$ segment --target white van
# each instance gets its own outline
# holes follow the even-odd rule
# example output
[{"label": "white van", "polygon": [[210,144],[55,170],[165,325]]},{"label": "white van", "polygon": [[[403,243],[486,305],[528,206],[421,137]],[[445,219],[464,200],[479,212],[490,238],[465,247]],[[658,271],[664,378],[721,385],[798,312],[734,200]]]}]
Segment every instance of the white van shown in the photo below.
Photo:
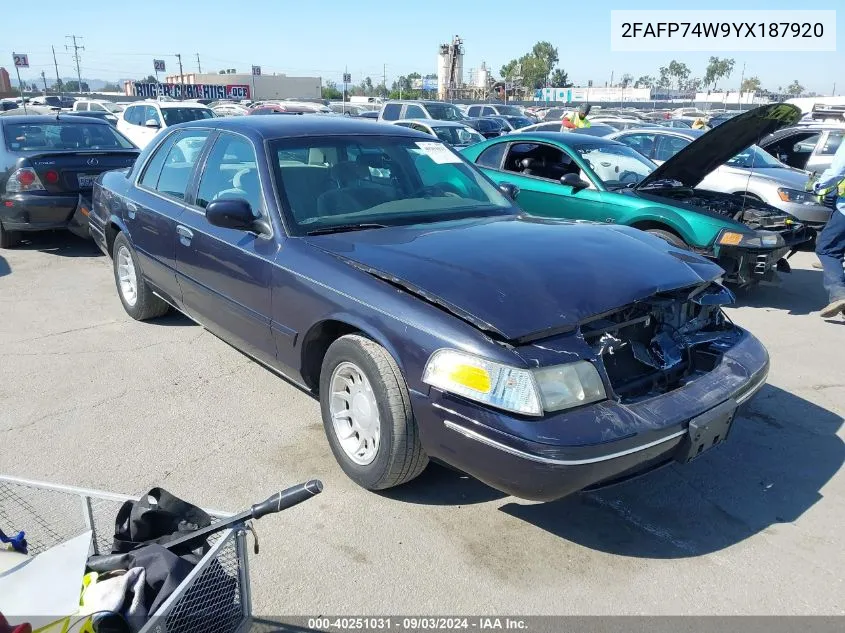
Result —
[{"label": "white van", "polygon": [[377,104],[379,105],[383,103],[383,99],[380,97],[353,96],[352,96],[349,99],[349,103],[356,104]]}]

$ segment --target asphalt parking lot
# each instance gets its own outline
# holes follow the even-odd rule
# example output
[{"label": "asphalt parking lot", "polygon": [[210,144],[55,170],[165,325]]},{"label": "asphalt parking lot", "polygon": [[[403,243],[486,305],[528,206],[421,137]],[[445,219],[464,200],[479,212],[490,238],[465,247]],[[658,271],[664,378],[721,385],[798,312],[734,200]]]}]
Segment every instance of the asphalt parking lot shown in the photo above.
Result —
[{"label": "asphalt parking lot", "polygon": [[199,505],[237,511],[281,488],[316,476],[324,481],[325,492],[315,499],[257,524],[262,553],[251,559],[254,610],[262,615],[383,614],[845,614],[845,550],[841,534],[845,521],[845,430],[845,320],[824,322],[816,312],[825,302],[820,272],[811,268],[812,255],[798,254],[782,284],[742,294],[730,317],[756,334],[770,350],[772,365],[769,383],[741,417],[728,443],[687,467],[672,466],[633,482],[543,505],[510,498],[448,469],[432,466],[412,484],[385,494],[368,493],[348,481],[334,461],[323,432],[318,403],[176,313],[152,323],[135,323],[124,312],[115,292],[110,263],[89,243],[59,233],[36,236],[33,242],[0,255],[0,473],[135,494],[159,485]]}]

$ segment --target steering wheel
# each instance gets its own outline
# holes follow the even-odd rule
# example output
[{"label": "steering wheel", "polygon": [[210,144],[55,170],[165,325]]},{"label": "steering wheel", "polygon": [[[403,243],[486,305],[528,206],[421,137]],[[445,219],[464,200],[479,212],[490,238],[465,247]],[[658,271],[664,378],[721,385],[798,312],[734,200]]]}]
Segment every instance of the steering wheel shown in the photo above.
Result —
[{"label": "steering wheel", "polygon": [[418,189],[411,194],[410,197],[462,197],[461,193],[456,186],[445,182],[441,182],[428,186],[424,186]]},{"label": "steering wheel", "polygon": [[628,182],[635,183],[639,181],[640,178],[638,173],[629,170],[625,170],[620,173],[619,178],[619,182],[624,183]]}]

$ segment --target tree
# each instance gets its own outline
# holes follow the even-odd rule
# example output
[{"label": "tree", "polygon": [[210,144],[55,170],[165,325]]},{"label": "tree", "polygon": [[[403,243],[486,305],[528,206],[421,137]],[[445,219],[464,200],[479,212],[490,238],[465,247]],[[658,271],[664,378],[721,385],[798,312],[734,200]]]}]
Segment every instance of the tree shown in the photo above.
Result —
[{"label": "tree", "polygon": [[563,70],[557,67],[552,73],[550,78],[550,82],[551,86],[560,88],[564,88],[571,87],[573,84],[569,81],[568,74]]},{"label": "tree", "polygon": [[538,71],[542,71],[542,84],[547,83],[552,70],[559,60],[558,50],[549,41],[542,41],[536,43],[533,47],[530,55],[535,61],[535,65]]},{"label": "tree", "polygon": [[797,81],[799,80],[794,80],[786,89],[786,94],[787,94],[793,97],[797,97],[804,93],[805,88]]},{"label": "tree", "polygon": [[721,59],[715,56],[711,56],[703,79],[703,83],[708,86],[712,84],[714,92],[716,89],[716,84],[718,80],[730,77],[735,63],[734,59],[728,58]]},{"label": "tree", "polygon": [[742,92],[751,92],[757,94],[761,89],[761,80],[755,76],[744,79],[741,85],[740,90]]},{"label": "tree", "polygon": [[634,84],[634,88],[651,88],[655,86],[655,77],[648,75],[639,77]]},{"label": "tree", "polygon": [[68,92],[89,92],[89,87],[87,83],[83,81],[81,85],[81,91],[78,80],[72,80],[64,83],[64,90]]},{"label": "tree", "polygon": [[507,80],[511,80],[517,76],[517,71],[519,64],[519,59],[514,59],[503,65],[500,69],[500,73],[503,78]]},{"label": "tree", "polygon": [[662,65],[659,69],[659,78],[657,81],[656,86],[659,88],[668,89],[671,84],[671,79],[669,69]]},{"label": "tree", "polygon": [[690,70],[686,64],[672,60],[667,69],[668,76],[673,77],[676,81],[677,89],[681,90],[682,86],[689,76],[690,74]]},{"label": "tree", "polygon": [[626,88],[630,86],[633,82],[634,78],[630,73],[624,73],[620,81],[620,85],[622,88]]},{"label": "tree", "polygon": [[[157,82],[156,78],[152,75],[148,75],[146,78],[139,80],[139,83],[155,83]],[[224,73],[220,72],[223,74],[226,74]]]},{"label": "tree", "polygon": [[325,84],[321,90],[321,94],[322,98],[327,99],[340,99],[343,97],[343,93],[338,89],[335,81],[330,80],[326,80]]},{"label": "tree", "polygon": [[683,86],[683,90],[691,92],[698,92],[702,85],[702,79],[695,77],[684,82]]},{"label": "tree", "polygon": [[102,90],[105,92],[122,92],[121,87],[116,83],[110,82],[106,82]]},{"label": "tree", "polygon": [[227,70],[226,69],[222,69],[218,71],[218,74],[227,74]]}]

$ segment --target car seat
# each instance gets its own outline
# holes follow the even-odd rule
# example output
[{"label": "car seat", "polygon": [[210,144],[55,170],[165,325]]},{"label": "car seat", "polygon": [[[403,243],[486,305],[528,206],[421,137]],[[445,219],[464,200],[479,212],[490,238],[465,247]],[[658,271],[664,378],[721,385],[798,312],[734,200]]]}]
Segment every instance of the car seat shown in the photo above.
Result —
[{"label": "car seat", "polygon": [[62,127],[60,134],[60,139],[64,147],[73,147],[78,148],[84,146],[85,140],[82,130],[75,126],[67,125]]}]

